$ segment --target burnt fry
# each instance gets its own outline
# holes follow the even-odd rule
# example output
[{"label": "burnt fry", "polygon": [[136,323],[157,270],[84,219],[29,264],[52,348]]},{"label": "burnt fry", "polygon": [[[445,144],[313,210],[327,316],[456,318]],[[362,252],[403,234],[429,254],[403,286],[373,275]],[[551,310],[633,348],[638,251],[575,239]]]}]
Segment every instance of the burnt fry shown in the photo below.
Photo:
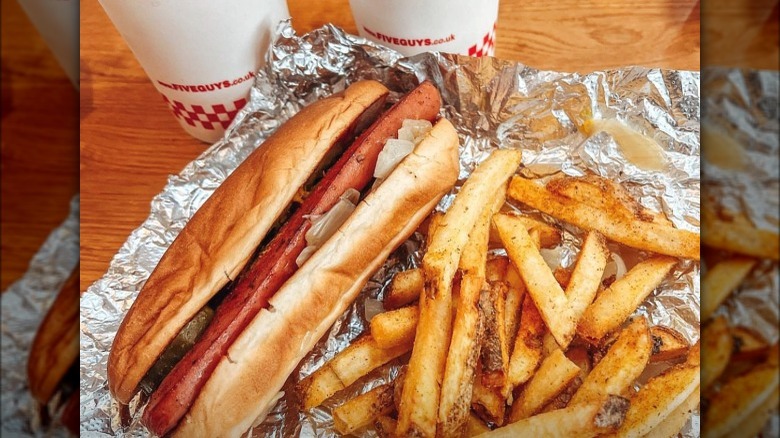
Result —
[{"label": "burnt fry", "polygon": [[685,338],[679,333],[670,328],[663,326],[654,326],[649,329],[653,344],[651,362],[657,362],[671,360],[684,356],[688,351],[690,346]]}]

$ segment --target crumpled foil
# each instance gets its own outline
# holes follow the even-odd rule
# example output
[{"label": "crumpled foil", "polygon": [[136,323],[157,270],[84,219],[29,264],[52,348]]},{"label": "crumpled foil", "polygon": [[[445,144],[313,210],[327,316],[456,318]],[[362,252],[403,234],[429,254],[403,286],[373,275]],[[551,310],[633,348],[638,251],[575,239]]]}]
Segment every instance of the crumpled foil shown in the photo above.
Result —
[{"label": "crumpled foil", "polygon": [[[258,73],[249,102],[237,116],[223,140],[211,147],[179,174],[171,177],[163,192],[153,199],[149,218],[133,232],[113,260],[106,275],[90,287],[82,300],[81,373],[81,434],[146,435],[138,421],[142,407],[135,401],[124,418],[106,388],[106,363],[111,343],[119,324],[160,257],[190,217],[222,181],[253,150],[282,123],[308,103],[338,91],[358,79],[378,79],[390,89],[393,100],[426,78],[439,86],[443,99],[443,114],[457,127],[461,142],[461,181],[496,148],[523,148],[523,164],[532,170],[556,168],[571,176],[591,172],[619,181],[643,204],[666,215],[676,226],[698,231],[699,205],[699,73],[633,67],[583,75],[537,70],[516,62],[441,54],[423,54],[409,58],[328,25],[300,37],[284,22],[269,54],[269,65]],[[294,384],[315,370],[363,332],[372,313],[394,273],[419,264],[422,236],[417,233],[389,257],[365,287],[359,298],[300,364],[283,389],[284,394],[267,418],[253,429],[251,436],[335,436],[330,409],[355,395],[394,377],[403,358],[387,364],[311,412],[301,412]],[[699,263],[683,262],[640,310],[654,322],[672,326],[693,342],[699,335]],[[582,117],[617,117],[654,139],[667,151],[668,165],[661,171],[650,172],[632,165],[622,158],[613,139],[604,133],[588,139],[575,128]],[[567,226],[560,261],[569,265],[574,259],[581,232]],[[698,436],[698,416],[685,428],[685,436]],[[450,205],[457,188],[437,206],[443,210]],[[376,436],[368,430],[362,436]]]},{"label": "crumpled foil", "polygon": [[[70,214],[61,225],[52,232],[30,262],[28,269],[22,278],[11,285],[0,297],[2,312],[2,324],[0,332],[2,349],[1,363],[2,401],[0,408],[0,435],[15,437],[67,437],[69,432],[55,422],[44,426],[37,403],[29,393],[27,379],[27,362],[30,348],[38,328],[65,281],[69,278],[79,259],[79,195],[71,199]],[[51,418],[57,402],[57,395],[47,408]]]}]

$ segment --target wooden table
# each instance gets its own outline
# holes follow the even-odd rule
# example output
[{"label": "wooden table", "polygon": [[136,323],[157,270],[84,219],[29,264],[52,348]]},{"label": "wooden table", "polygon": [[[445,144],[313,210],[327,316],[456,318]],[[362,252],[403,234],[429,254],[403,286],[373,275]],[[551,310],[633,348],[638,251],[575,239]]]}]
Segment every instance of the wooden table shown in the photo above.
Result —
[{"label": "wooden table", "polygon": [[[128,236],[148,216],[151,198],[162,190],[169,174],[175,174],[205,149],[205,145],[185,135],[96,0],[81,0],[81,285],[84,289],[104,273],[111,259]],[[700,29],[698,2],[688,0],[628,1],[617,7],[607,0],[576,1],[502,0],[497,28],[496,55],[501,58],[521,61],[537,68],[581,72],[633,64],[653,67],[698,70],[700,55],[699,35]],[[288,0],[294,26],[300,34],[331,22],[354,34],[356,29],[346,0],[324,0],[316,2]]]},{"label": "wooden table", "polygon": [[0,290],[4,290],[27,270],[30,259],[38,250],[50,232],[68,216],[70,198],[78,192],[78,93],[69,80],[46,45],[15,0],[2,0],[2,127],[2,191],[1,195],[2,217],[0,228],[2,243],[2,264]]}]

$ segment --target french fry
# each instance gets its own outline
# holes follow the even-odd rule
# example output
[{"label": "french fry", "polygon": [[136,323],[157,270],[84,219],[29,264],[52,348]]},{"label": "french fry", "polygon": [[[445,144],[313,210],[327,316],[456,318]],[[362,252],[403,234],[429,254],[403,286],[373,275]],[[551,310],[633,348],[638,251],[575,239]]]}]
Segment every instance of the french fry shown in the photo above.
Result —
[{"label": "french fry", "polygon": [[[608,397],[604,403],[597,402],[578,405],[571,405],[565,408],[536,415],[494,430],[479,436],[486,438],[512,438],[516,437],[555,438],[567,436],[586,437],[594,437],[601,434],[605,427],[618,427],[625,412],[620,412],[621,408],[616,408],[616,405],[621,405],[625,409],[626,405],[617,401],[618,397]],[[610,411],[611,415],[607,415],[606,411]]]},{"label": "french fry", "polygon": [[776,230],[768,230],[756,228],[747,217],[742,214],[727,213],[728,218],[723,218],[713,209],[712,201],[705,197],[702,201],[701,215],[702,241],[707,246],[748,256],[766,259],[779,260],[780,236]]},{"label": "french fry", "polygon": [[504,256],[494,256],[487,259],[486,266],[486,281],[490,282],[501,281],[505,280],[508,266],[509,262],[508,258]]},{"label": "french fry", "polygon": [[681,430],[688,421],[692,414],[700,404],[700,387],[696,387],[686,399],[660,423],[653,429],[644,436],[644,438],[674,438],[678,437]]},{"label": "french fry", "polygon": [[505,315],[504,324],[504,328],[507,345],[507,354],[511,355],[514,344],[514,340],[517,334],[521,308],[525,293],[524,285],[516,287],[507,281],[508,285],[506,296],[504,313]]},{"label": "french fry", "polygon": [[702,425],[703,434],[704,438],[717,438],[727,436],[731,436],[744,421],[769,398],[777,391],[779,378],[777,364],[769,362],[759,364],[747,373],[736,377],[724,383],[718,392],[710,396],[708,406],[704,413]]},{"label": "french fry", "polygon": [[578,332],[582,337],[592,340],[600,340],[623,323],[661,282],[676,264],[678,260],[665,256],[656,256],[639,263],[630,270],[620,279],[616,281],[607,289],[601,292],[594,302],[587,307],[578,327]]},{"label": "french fry", "polygon": [[578,375],[573,378],[563,390],[542,408],[539,412],[547,412],[567,407],[571,399],[587,377],[592,367],[591,359],[587,349],[580,346],[569,347],[569,350],[565,353],[567,358],[575,364],[579,369]]},{"label": "french fry", "polygon": [[503,424],[506,410],[506,401],[500,389],[486,387],[482,382],[481,364],[478,364],[473,389],[471,402],[472,408],[477,415],[484,420],[499,425]]},{"label": "french fry", "polygon": [[366,335],[359,338],[316,371],[299,383],[303,395],[304,407],[307,411],[318,406],[337,392],[347,387],[373,370],[410,351],[412,347],[411,343],[388,349],[381,349],[370,335]]},{"label": "french fry", "polygon": [[630,406],[623,424],[615,435],[622,438],[640,437],[644,436],[666,420],[678,407],[685,403],[686,399],[699,387],[700,377],[699,367],[684,363],[673,367],[659,375],[650,379],[631,400]]},{"label": "french fry", "polygon": [[[540,248],[551,248],[560,244],[562,236],[561,230],[553,226],[539,220],[530,217],[512,213],[503,213],[511,216],[517,220],[523,223],[531,235],[535,234],[538,236],[537,245]],[[490,233],[490,243],[500,244],[502,242],[495,226],[491,226]]]},{"label": "french fry", "polygon": [[493,220],[512,263],[517,269],[524,281],[528,294],[533,300],[546,325],[562,349],[566,348],[573,337],[576,327],[576,322],[570,306],[562,288],[555,279],[549,267],[542,257],[523,224],[510,216],[502,214],[494,215]]},{"label": "french fry", "polygon": [[518,332],[508,366],[508,389],[505,393],[511,392],[512,388],[526,382],[534,373],[542,358],[542,341],[546,331],[543,320],[530,296],[526,294],[522,308]]},{"label": "french fry", "polygon": [[585,203],[576,201],[554,192],[532,180],[517,176],[511,180],[507,194],[513,199],[552,216],[586,230],[596,230],[608,239],[635,248],[671,256],[700,260],[700,239],[697,233],[692,232],[657,223],[641,216],[629,217],[624,211],[604,210]]},{"label": "french fry", "polygon": [[731,333],[734,340],[734,345],[732,357],[731,361],[758,360],[763,359],[769,351],[770,346],[766,340],[759,334],[750,328],[739,326],[731,328]]},{"label": "french fry", "polygon": [[376,429],[377,435],[381,438],[391,438],[395,437],[395,432],[397,424],[396,420],[386,415],[379,415],[374,421],[374,428]]},{"label": "french fry", "polygon": [[531,416],[540,410],[547,403],[567,387],[580,373],[579,367],[566,357],[560,349],[556,349],[553,353],[546,357],[533,377],[524,387],[518,398],[513,402],[512,409],[509,419],[510,422],[515,422]]},{"label": "french fry", "polygon": [[573,271],[567,285],[565,292],[570,304],[574,317],[578,321],[588,307],[593,301],[599,289],[609,255],[604,238],[597,232],[591,231],[586,237]]},{"label": "french fry", "polygon": [[592,402],[608,395],[622,395],[641,374],[645,368],[651,354],[652,344],[646,319],[642,317],[637,317],[621,332],[616,341],[610,348],[607,353],[591,371],[579,389],[572,398],[570,405]]},{"label": "french fry", "polygon": [[718,263],[706,272],[702,280],[701,287],[701,317],[702,321],[706,321],[723,301],[739,286],[754,266],[756,262],[752,259],[741,257],[736,257],[731,259],[722,261]]},{"label": "french fry", "polygon": [[423,279],[422,270],[413,268],[405,271],[399,272],[394,276],[383,300],[383,304],[384,308],[390,310],[399,308],[407,305],[417,300],[423,288]]},{"label": "french fry", "polygon": [[438,418],[438,435],[443,436],[454,436],[461,432],[468,416],[476,367],[480,348],[479,340],[483,337],[485,322],[484,313],[480,312],[478,306],[486,279],[486,265],[490,219],[494,213],[500,209],[504,202],[503,190],[492,204],[485,206],[473,229],[470,234],[459,263],[462,275],[459,297],[454,322],[452,338],[447,355],[440,396]]},{"label": "french fry", "polygon": [[472,412],[469,412],[468,418],[466,423],[464,436],[467,438],[475,437],[482,434],[490,431],[490,428],[480,419]]},{"label": "french fry", "polygon": [[483,324],[484,328],[480,353],[482,364],[482,383],[488,388],[503,388],[505,385],[509,358],[505,330],[505,307],[507,287],[505,282],[495,282],[486,290],[482,291],[479,301],[479,306],[484,315]]},{"label": "french fry", "polygon": [[722,374],[729,362],[733,350],[734,342],[729,327],[728,322],[724,316],[719,316],[711,320],[703,329],[702,334],[701,362],[704,364],[702,368],[701,385],[705,392],[718,378]]},{"label": "french fry", "polygon": [[464,248],[468,242],[470,234],[489,201],[506,186],[506,182],[519,166],[521,155],[520,151],[504,149],[493,152],[485,161],[478,166],[464,184],[445,215],[442,223],[430,237],[430,243],[423,259],[424,289],[420,299],[420,315],[399,412],[397,434],[435,437],[441,387],[452,327],[452,283]]},{"label": "french fry", "polygon": [[402,345],[410,345],[413,343],[418,319],[419,309],[417,306],[409,306],[381,313],[374,316],[369,323],[371,335],[379,347],[385,349],[396,347]]},{"label": "french fry", "polygon": [[369,425],[379,416],[389,414],[393,408],[393,384],[389,383],[377,387],[346,402],[333,410],[333,417],[335,430],[343,435],[347,435],[359,429]]},{"label": "french fry", "polygon": [[654,326],[649,329],[653,344],[652,355],[650,361],[655,362],[665,361],[675,359],[684,356],[688,351],[690,346],[686,339],[679,333],[665,326]]}]

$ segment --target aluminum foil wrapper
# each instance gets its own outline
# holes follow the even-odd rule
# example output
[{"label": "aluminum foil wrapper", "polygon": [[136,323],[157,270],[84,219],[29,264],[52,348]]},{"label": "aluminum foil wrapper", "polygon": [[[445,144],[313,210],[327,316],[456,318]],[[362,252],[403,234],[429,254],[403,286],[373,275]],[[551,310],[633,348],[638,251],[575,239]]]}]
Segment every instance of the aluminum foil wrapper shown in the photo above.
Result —
[{"label": "aluminum foil wrapper", "polygon": [[[43,245],[31,260],[28,269],[22,278],[10,286],[0,297],[2,312],[1,338],[2,352],[1,362],[2,400],[0,407],[0,435],[14,437],[65,437],[69,435],[65,428],[55,423],[44,425],[41,419],[41,411],[29,392],[27,380],[27,362],[30,348],[38,328],[61,288],[77,265],[79,258],[79,199],[78,195],[71,200],[70,214],[63,223],[49,235]],[[59,401],[57,395],[46,408],[51,419]]]},{"label": "aluminum foil wrapper", "polygon": [[[114,259],[104,277],[91,286],[82,300],[81,375],[81,404],[82,432],[142,437],[144,430],[137,424],[142,405],[131,403],[125,428],[118,408],[106,388],[106,363],[111,343],[119,324],[160,257],[194,212],[235,167],[282,123],[308,103],[341,90],[358,79],[378,79],[390,89],[393,100],[426,78],[440,88],[444,103],[442,112],[458,129],[461,142],[461,182],[496,148],[523,148],[525,171],[548,173],[560,171],[573,176],[594,173],[623,183],[643,204],[666,215],[676,226],[698,231],[699,205],[699,73],[639,68],[628,68],[581,75],[537,70],[516,62],[430,53],[407,58],[329,25],[299,37],[288,24],[281,24],[279,36],[270,50],[268,67],[258,73],[249,102],[237,116],[226,136],[170,180],[163,192],[153,199],[149,218],[133,232]],[[302,361],[283,389],[283,395],[263,423],[252,429],[251,436],[336,436],[330,410],[352,396],[394,378],[405,357],[385,365],[311,412],[301,412],[295,384],[335,355],[366,329],[368,319],[381,310],[382,293],[395,273],[420,264],[422,235],[415,234],[390,257],[363,289],[361,296]],[[692,341],[699,337],[698,263],[684,262],[640,309],[654,323],[672,326]],[[660,171],[647,171],[630,164],[619,154],[615,141],[606,133],[587,138],[575,128],[583,117],[618,118],[656,140],[667,151],[668,165]],[[567,226],[563,245],[554,257],[565,266],[573,263],[582,232]],[[685,436],[698,436],[698,416],[685,428]],[[437,206],[444,211],[449,205],[458,187]],[[615,246],[621,253],[628,250]]]}]

